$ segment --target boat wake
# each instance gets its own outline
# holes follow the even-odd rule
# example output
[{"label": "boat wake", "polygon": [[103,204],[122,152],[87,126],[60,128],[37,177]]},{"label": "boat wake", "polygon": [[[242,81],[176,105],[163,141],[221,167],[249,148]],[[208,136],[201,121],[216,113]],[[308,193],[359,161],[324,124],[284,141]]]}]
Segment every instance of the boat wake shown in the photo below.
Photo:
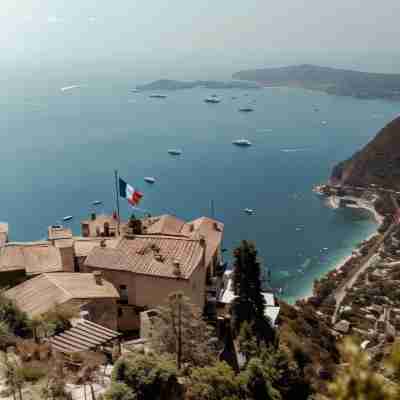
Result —
[{"label": "boat wake", "polygon": [[268,128],[266,129],[261,129],[256,132],[263,133],[268,133],[273,131],[273,129]]},{"label": "boat wake", "polygon": [[75,89],[81,88],[81,85],[69,85],[71,86],[66,86],[59,89],[63,92]]},{"label": "boat wake", "polygon": [[279,151],[287,153],[298,152],[308,151],[310,149],[306,148],[295,148],[291,149],[282,149]]}]

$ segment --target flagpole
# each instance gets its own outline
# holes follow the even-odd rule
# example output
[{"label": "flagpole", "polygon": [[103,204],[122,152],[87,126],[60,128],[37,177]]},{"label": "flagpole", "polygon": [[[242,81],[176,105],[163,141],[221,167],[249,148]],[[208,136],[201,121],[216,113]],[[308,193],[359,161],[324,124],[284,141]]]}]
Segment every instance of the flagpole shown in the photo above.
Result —
[{"label": "flagpole", "polygon": [[117,229],[118,237],[120,234],[120,213],[119,196],[119,192],[118,175],[118,171],[116,170],[114,171],[115,177],[115,192],[116,198],[117,216]]}]

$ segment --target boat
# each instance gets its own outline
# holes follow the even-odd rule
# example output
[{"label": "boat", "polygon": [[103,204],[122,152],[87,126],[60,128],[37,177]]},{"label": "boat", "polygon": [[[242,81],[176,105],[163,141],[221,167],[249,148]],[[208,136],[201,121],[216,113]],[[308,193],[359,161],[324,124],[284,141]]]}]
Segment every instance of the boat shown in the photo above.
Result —
[{"label": "boat", "polygon": [[63,221],[66,222],[72,220],[73,216],[69,215],[71,216],[67,216],[63,217]]},{"label": "boat", "polygon": [[155,179],[154,177],[144,177],[144,181],[148,182],[146,183],[154,184],[156,180]]},{"label": "boat", "polygon": [[137,93],[140,91],[138,89],[134,88],[135,89],[131,89],[130,92],[133,93]]},{"label": "boat", "polygon": [[204,102],[214,104],[220,103],[222,101],[219,98],[215,97],[209,97],[205,99],[204,98]]},{"label": "boat", "polygon": [[152,98],[163,99],[167,98],[167,95],[161,94],[153,94],[148,97]]},{"label": "boat", "polygon": [[243,147],[248,147],[252,145],[252,144],[249,140],[242,138],[244,139],[238,139],[233,141],[232,143],[235,145]]},{"label": "boat", "polygon": [[325,120],[320,123],[323,125],[327,125],[327,120],[326,122]]},{"label": "boat", "polygon": [[246,214],[250,215],[254,215],[255,213],[255,211],[254,210],[249,208],[245,208],[244,211]]},{"label": "boat", "polygon": [[244,108],[239,108],[239,111],[242,112],[251,112],[255,110],[251,107],[242,107]]},{"label": "boat", "polygon": [[168,152],[170,155],[177,156],[182,154],[182,150],[178,149],[169,149]]},{"label": "boat", "polygon": [[102,201],[98,200],[96,200],[92,202],[92,205],[97,206],[97,205],[101,205],[102,203]]}]

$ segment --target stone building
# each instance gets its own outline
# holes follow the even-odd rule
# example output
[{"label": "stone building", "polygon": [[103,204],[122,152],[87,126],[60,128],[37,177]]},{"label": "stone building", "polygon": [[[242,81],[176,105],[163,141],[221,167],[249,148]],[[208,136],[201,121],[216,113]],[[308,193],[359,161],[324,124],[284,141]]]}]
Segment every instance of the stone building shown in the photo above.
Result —
[{"label": "stone building", "polygon": [[48,240],[29,242],[8,242],[0,247],[0,273],[2,273],[3,281],[7,281],[6,277],[7,273],[20,273],[21,276],[32,276],[49,272],[74,272],[74,260],[73,239],[71,230],[58,225],[48,227]]},{"label": "stone building", "polygon": [[[57,225],[49,227],[47,240],[35,242],[4,243],[0,250],[0,282],[7,282],[7,286],[11,287],[29,278],[44,274],[47,278],[32,278],[33,283],[49,281],[49,274],[55,280],[55,273],[64,274],[68,272],[71,280],[74,273],[91,273],[101,271],[104,279],[114,285],[119,294],[118,307],[114,310],[118,320],[117,328],[122,331],[139,329],[140,323],[139,312],[162,305],[171,292],[182,291],[190,300],[202,310],[205,304],[207,291],[216,276],[222,276],[221,247],[223,232],[223,224],[215,220],[204,217],[188,222],[169,215],[165,215],[138,220],[133,218],[127,223],[120,223],[118,228],[117,217],[91,214],[90,219],[81,222],[82,236],[74,237],[70,229]],[[93,316],[100,312],[102,300],[99,296],[96,300],[97,309],[92,311]],[[86,288],[81,287],[82,297]],[[14,279],[14,274],[19,274],[18,279]],[[12,279],[6,275],[12,273]],[[55,295],[54,291],[48,293]]]},{"label": "stone building", "polygon": [[171,292],[182,291],[198,308],[203,309],[206,298],[206,279],[215,275],[220,267],[223,224],[208,218],[203,218],[187,223],[170,216],[163,216],[151,220],[144,221],[143,225],[145,234],[136,235],[130,234],[127,230],[117,243],[112,242],[110,248],[104,240],[100,246],[94,246],[86,258],[82,267],[82,271],[89,272],[101,270],[104,277],[115,285],[120,294],[118,313],[119,330],[137,330],[140,326],[140,312],[149,309],[162,305]]},{"label": "stone building", "polygon": [[67,273],[60,272],[56,273],[45,273],[24,282],[8,290],[4,293],[6,297],[14,301],[19,309],[27,313],[30,318],[42,315],[57,305],[73,305],[79,307],[81,311],[86,311],[87,318],[91,321],[114,330],[118,328],[117,319],[117,302],[119,299],[119,293],[111,283],[105,280],[99,272],[93,273]]}]

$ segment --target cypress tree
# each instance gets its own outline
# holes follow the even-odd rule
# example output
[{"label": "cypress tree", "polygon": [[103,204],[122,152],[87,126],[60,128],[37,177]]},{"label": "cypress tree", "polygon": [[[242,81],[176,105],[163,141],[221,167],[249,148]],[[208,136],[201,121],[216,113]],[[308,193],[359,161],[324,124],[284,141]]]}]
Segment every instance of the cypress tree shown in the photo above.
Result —
[{"label": "cypress tree", "polygon": [[241,324],[246,321],[254,327],[254,333],[259,341],[272,342],[274,338],[274,333],[268,318],[264,315],[266,305],[262,290],[262,280],[261,265],[257,258],[257,251],[254,244],[243,240],[239,247],[234,250],[234,257],[233,286],[236,297],[232,304],[232,313],[234,330],[236,334],[240,331]]}]

